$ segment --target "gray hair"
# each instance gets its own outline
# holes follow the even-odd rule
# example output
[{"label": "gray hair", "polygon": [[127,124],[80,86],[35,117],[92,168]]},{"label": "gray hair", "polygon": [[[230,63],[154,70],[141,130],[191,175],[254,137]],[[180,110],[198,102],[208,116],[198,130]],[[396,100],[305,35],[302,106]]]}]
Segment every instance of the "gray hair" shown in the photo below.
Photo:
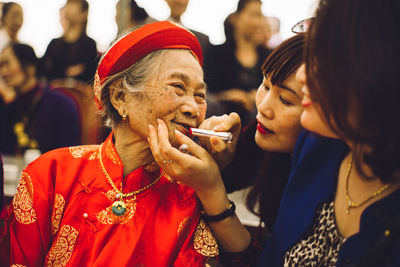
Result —
[{"label": "gray hair", "polygon": [[113,127],[120,123],[122,119],[118,112],[111,103],[110,96],[110,87],[111,85],[119,87],[120,91],[126,93],[136,93],[140,98],[140,94],[144,89],[150,78],[156,76],[161,62],[168,50],[164,49],[152,52],[141,59],[128,68],[112,76],[108,77],[101,88],[101,102],[103,106],[103,109],[100,113],[105,119],[106,126]]}]

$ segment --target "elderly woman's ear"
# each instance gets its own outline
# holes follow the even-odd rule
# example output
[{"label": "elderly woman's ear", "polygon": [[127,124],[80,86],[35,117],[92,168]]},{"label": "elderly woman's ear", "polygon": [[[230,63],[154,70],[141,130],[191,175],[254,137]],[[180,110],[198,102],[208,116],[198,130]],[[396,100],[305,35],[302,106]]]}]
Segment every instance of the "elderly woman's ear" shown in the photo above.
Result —
[{"label": "elderly woman's ear", "polygon": [[110,100],[110,101],[114,108],[116,109],[122,118],[125,115],[128,103],[128,95],[125,90],[122,89],[122,84],[121,80],[118,80],[114,82],[109,86]]}]

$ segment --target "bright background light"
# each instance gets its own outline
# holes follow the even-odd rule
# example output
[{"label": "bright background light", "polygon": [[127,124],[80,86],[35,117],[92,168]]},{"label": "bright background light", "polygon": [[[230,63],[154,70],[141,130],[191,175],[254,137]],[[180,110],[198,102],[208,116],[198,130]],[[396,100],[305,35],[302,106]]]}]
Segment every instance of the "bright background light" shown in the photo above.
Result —
[{"label": "bright background light", "polygon": [[[19,39],[24,42],[33,46],[39,58],[43,55],[50,40],[61,36],[62,30],[59,21],[59,9],[65,4],[66,0],[13,0],[21,5],[24,11],[24,23],[19,35]],[[205,33],[210,37],[210,41],[214,44],[219,44],[224,42],[225,38],[223,30],[223,22],[226,17],[236,9],[238,0],[190,0],[187,10],[182,18],[182,20],[186,27]],[[89,36],[96,40],[99,51],[105,51],[116,35],[117,31],[117,27],[115,21],[115,5],[118,0],[88,0],[89,4],[89,18],[87,31]],[[281,19],[281,37],[286,38],[291,36],[290,28],[298,21],[312,16],[318,0],[263,0],[263,13],[268,16],[275,16]],[[169,15],[169,10],[167,5],[164,0],[137,0],[137,3],[144,8],[153,17],[158,20],[165,20]]]}]

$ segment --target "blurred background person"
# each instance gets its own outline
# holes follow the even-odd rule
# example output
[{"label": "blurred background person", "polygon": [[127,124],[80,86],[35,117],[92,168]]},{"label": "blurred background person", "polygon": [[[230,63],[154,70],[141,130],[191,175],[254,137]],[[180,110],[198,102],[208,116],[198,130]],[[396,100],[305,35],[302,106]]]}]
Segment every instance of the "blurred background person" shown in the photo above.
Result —
[{"label": "blurred background person", "polygon": [[68,0],[65,5],[60,11],[60,21],[64,31],[62,37],[54,39],[50,42],[42,59],[42,71],[46,79],[49,81],[56,79],[72,78],[89,83],[93,79],[98,60],[98,53],[95,41],[86,34],[86,30],[88,15],[89,3],[85,0]]},{"label": "blurred background person", "polygon": [[[0,29],[0,53],[8,42],[12,41],[17,42],[18,33],[23,23],[23,11],[20,5],[14,2],[9,2],[5,3],[1,3],[1,9],[0,22],[1,20]],[[9,103],[13,101],[15,97],[15,92],[11,88],[7,87],[3,80],[0,77],[0,96],[5,103]]]},{"label": "blurred background person", "polygon": [[270,29],[270,37],[267,44],[270,49],[274,49],[283,41],[281,36],[280,33],[280,19],[277,17],[269,17],[267,18]]},{"label": "blurred background person", "polygon": [[139,6],[138,5],[135,0],[119,0],[116,5],[116,14],[115,18],[118,28],[118,36],[122,33],[127,30],[131,30],[135,27],[141,25],[147,24],[152,22],[156,22],[156,20],[148,15],[145,9]]},{"label": "blurred background person", "polygon": [[80,144],[80,126],[79,113],[76,105],[72,99],[57,90],[53,90],[46,86],[39,83],[36,73],[38,60],[32,48],[28,45],[16,43],[11,43],[5,47],[0,55],[0,75],[4,80],[7,86],[11,87],[16,93],[16,99],[12,102],[6,105],[0,98],[0,152],[4,154],[22,154],[27,149],[39,149],[42,153],[55,148]]},{"label": "blurred background person", "polygon": [[[257,45],[265,47],[267,49],[269,49],[269,48],[268,43],[272,35],[272,33],[268,18],[269,17],[267,17],[263,15],[259,26],[255,32],[254,35],[253,39],[254,41]],[[272,49],[270,49],[270,50],[274,50]]]},{"label": "blurred background person", "polygon": [[0,52],[8,42],[13,41],[18,41],[17,35],[23,23],[23,11],[20,5],[14,2],[8,2],[6,3],[2,3],[2,9],[0,35]]},{"label": "blurred background person", "polygon": [[[185,27],[181,21],[182,16],[186,10],[189,2],[189,0],[165,0],[168,5],[170,9],[170,15],[168,19],[170,21],[178,24]],[[206,62],[207,58],[207,53],[210,46],[209,37],[206,35],[200,32],[190,29],[189,29],[196,37],[199,41],[204,55],[204,59]]]},{"label": "blurred background person", "polygon": [[[226,18],[224,24],[226,39],[224,44],[211,47],[204,66],[206,78],[209,88],[209,92],[215,96],[224,107],[223,113],[238,112],[242,120],[242,125],[245,125],[254,120],[256,111],[255,104],[255,95],[258,87],[261,83],[263,78],[260,72],[261,67],[265,59],[271,51],[265,48],[265,45],[261,45],[258,37],[258,33],[264,18],[261,8],[262,4],[261,0],[239,0],[237,10]],[[210,105],[210,113],[207,115],[222,115],[220,114],[215,114]]]}]

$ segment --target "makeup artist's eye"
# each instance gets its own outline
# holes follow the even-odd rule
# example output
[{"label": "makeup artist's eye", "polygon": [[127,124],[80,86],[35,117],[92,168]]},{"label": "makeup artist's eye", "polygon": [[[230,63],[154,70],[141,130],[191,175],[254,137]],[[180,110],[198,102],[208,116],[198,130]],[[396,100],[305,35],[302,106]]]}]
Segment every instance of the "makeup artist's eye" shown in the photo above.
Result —
[{"label": "makeup artist's eye", "polygon": [[293,105],[293,104],[281,96],[280,97],[279,96],[280,100],[284,105],[289,106]]}]

